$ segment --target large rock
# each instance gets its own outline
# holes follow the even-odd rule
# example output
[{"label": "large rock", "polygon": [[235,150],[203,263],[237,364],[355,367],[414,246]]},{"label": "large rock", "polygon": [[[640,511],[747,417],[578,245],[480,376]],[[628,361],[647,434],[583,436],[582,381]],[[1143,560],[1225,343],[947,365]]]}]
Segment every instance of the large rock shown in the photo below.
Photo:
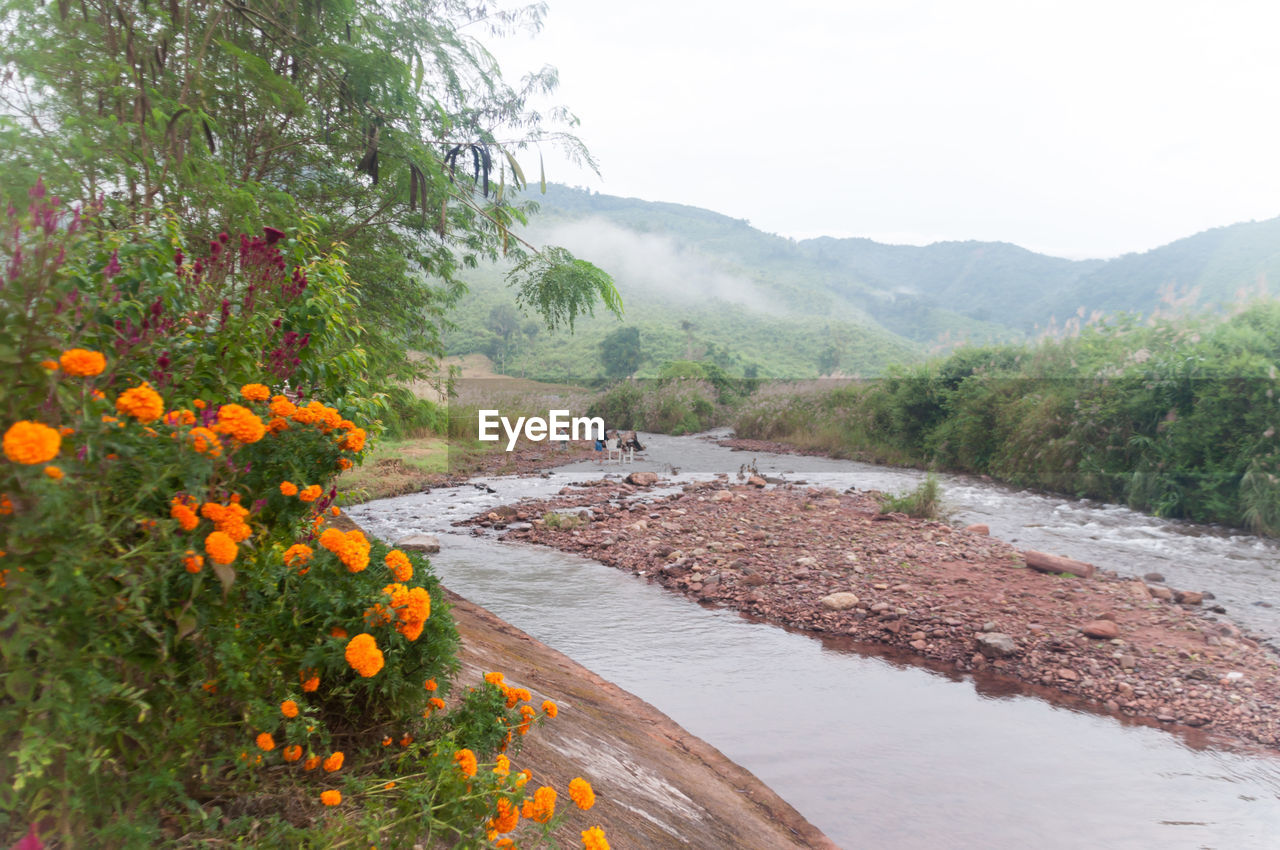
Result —
[{"label": "large rock", "polygon": [[1119,626],[1113,621],[1105,619],[1099,619],[1087,623],[1080,627],[1080,631],[1088,637],[1098,639],[1111,639],[1118,638],[1120,634]]},{"label": "large rock", "polygon": [[848,610],[856,606],[860,601],[858,596],[851,592],[837,592],[824,597],[820,601],[821,605],[828,610],[835,611],[843,611]]},{"label": "large rock", "polygon": [[1175,593],[1175,597],[1180,604],[1191,605],[1198,605],[1202,604],[1204,597],[1204,593],[1193,591],[1181,591]]},{"label": "large rock", "polygon": [[1023,553],[1025,561],[1027,566],[1038,571],[1052,574],[1067,573],[1078,577],[1087,578],[1091,577],[1095,571],[1094,565],[1061,556],[1029,550]]},{"label": "large rock", "polygon": [[977,647],[980,653],[988,658],[996,658],[1012,656],[1018,651],[1017,645],[1013,638],[1007,634],[993,632],[979,634],[976,639]]},{"label": "large rock", "polygon": [[1147,588],[1150,595],[1160,600],[1169,602],[1173,601],[1173,591],[1167,587],[1148,585]]},{"label": "large rock", "polygon": [[963,530],[972,533],[984,536],[988,536],[990,533],[989,525],[976,523],[965,526]]},{"label": "large rock", "polygon": [[395,547],[402,550],[429,553],[438,553],[440,549],[440,541],[436,535],[428,534],[415,534],[401,539],[395,543]]},{"label": "large rock", "polygon": [[747,479],[747,483],[752,486],[759,488],[764,488],[767,483],[765,479],[756,475],[752,475]]},{"label": "large rock", "polygon": [[734,497],[732,492],[728,490],[720,490],[711,496],[711,501],[716,502],[724,502],[733,500]]},{"label": "large rock", "polygon": [[630,484],[637,486],[650,486],[657,483],[658,479],[658,475],[654,472],[640,471],[630,473],[626,478],[625,481]]}]

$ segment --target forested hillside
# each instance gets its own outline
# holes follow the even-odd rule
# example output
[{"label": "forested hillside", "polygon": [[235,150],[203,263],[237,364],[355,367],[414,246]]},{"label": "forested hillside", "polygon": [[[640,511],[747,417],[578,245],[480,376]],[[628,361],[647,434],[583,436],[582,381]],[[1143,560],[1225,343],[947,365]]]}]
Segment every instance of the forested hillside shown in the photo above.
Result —
[{"label": "forested hillside", "polygon": [[979,344],[1014,342],[1120,310],[1149,315],[1179,310],[1221,309],[1280,274],[1280,219],[1237,224],[1207,231],[1153,250],[1108,260],[1073,260],[1042,255],[1007,243],[945,242],[922,247],[825,237],[799,241],[755,230],[749,222],[699,208],[616,197],[551,184],[524,234],[533,244],[558,243],[613,273],[626,300],[625,320],[597,317],[552,335],[506,313],[515,301],[499,267],[483,266],[466,277],[471,290],[446,341],[451,353],[485,352],[505,371],[553,380],[589,380],[611,372],[602,358],[602,341],[622,326],[639,331],[639,376],[656,375],[666,361],[687,359],[712,361],[733,374],[802,379],[822,374],[875,375],[891,364],[913,362],[964,343]]}]

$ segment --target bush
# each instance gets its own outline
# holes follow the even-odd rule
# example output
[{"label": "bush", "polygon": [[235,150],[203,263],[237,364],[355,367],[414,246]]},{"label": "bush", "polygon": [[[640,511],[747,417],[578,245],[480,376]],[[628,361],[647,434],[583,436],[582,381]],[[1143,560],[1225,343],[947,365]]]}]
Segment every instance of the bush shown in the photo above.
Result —
[{"label": "bush", "polygon": [[937,519],[942,516],[941,505],[941,489],[937,476],[930,472],[924,480],[911,492],[897,495],[881,494],[877,497],[882,513],[898,512],[914,518]]},{"label": "bush", "polygon": [[[357,421],[381,408],[361,392],[359,336],[340,258],[315,255],[305,232],[291,239],[272,229],[232,250],[225,235],[211,244],[207,259],[190,264],[174,234],[88,233],[89,220],[36,193],[25,217],[11,212],[6,227],[0,354],[8,379],[0,384],[4,461],[0,466],[0,772],[0,843],[7,844],[32,827],[63,844],[102,847],[195,843],[215,835],[267,846],[348,838],[409,847],[425,836],[479,842],[498,811],[519,804],[522,784],[509,770],[467,774],[554,709],[518,706],[529,694],[493,678],[447,704],[458,638],[430,564],[337,528],[335,473],[361,460],[369,437]],[[324,817],[345,798],[345,818]]]}]

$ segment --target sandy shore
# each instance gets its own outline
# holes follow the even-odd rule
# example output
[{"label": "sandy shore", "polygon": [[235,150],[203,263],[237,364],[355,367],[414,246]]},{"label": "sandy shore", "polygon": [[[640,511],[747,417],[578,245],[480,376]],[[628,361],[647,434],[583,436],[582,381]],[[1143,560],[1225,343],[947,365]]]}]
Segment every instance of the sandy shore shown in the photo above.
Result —
[{"label": "sandy shore", "polygon": [[[1024,553],[977,530],[954,529],[942,523],[881,514],[873,495],[783,485],[763,488],[721,480],[685,486],[680,492],[648,501],[645,488],[610,479],[565,489],[554,499],[510,506],[466,522],[510,529],[507,536],[586,555],[707,604],[735,609],[772,623],[897,648],[963,671],[992,671],[1132,719],[1204,730],[1223,742],[1280,748],[1280,681],[1276,656],[1209,609],[1213,602],[1197,589],[1173,589],[1160,583],[1121,579],[1103,563],[1088,579],[1029,570]],[[555,527],[542,519],[549,510],[573,518]]]}]

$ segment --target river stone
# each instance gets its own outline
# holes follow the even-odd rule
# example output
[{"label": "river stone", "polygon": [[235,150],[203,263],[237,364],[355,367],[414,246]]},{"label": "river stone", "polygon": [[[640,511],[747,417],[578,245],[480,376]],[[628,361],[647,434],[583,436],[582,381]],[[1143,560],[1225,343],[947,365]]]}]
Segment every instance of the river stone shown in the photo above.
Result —
[{"label": "river stone", "polygon": [[1198,605],[1202,604],[1204,597],[1203,593],[1192,591],[1181,591],[1179,602],[1186,605]]},{"label": "river stone", "polygon": [[1173,593],[1169,588],[1161,586],[1156,586],[1148,585],[1148,590],[1153,597],[1166,601],[1173,601]]},{"label": "river stone", "polygon": [[858,596],[851,592],[837,592],[824,597],[820,601],[822,606],[828,610],[837,611],[842,611],[850,609],[856,606],[860,601]]},{"label": "river stone", "polygon": [[989,526],[985,524],[975,523],[964,527],[964,531],[984,536],[988,536],[990,532]]},{"label": "river stone", "polygon": [[976,639],[977,647],[980,653],[988,658],[996,658],[1014,655],[1017,651],[1017,645],[1013,638],[1008,634],[992,632],[979,634]]},{"label": "river stone", "polygon": [[395,547],[402,550],[429,553],[438,553],[440,549],[440,541],[436,535],[428,534],[414,534],[401,539],[395,543]]},{"label": "river stone", "polygon": [[733,493],[728,490],[719,490],[711,497],[711,501],[716,502],[722,502],[731,501],[733,498]]},{"label": "river stone", "polygon": [[1080,631],[1085,635],[1091,638],[1100,639],[1113,639],[1119,637],[1120,631],[1118,626],[1114,621],[1105,619],[1098,619],[1087,623],[1080,627]]},{"label": "river stone", "polygon": [[630,484],[637,486],[650,486],[657,483],[658,479],[658,475],[654,472],[639,471],[630,473],[626,478],[625,481]]},{"label": "river stone", "polygon": [[1161,574],[1157,572],[1149,572],[1143,576],[1144,580],[1148,582],[1154,582],[1161,583],[1165,581],[1165,577]]},{"label": "river stone", "polygon": [[759,488],[764,488],[767,483],[765,479],[755,475],[751,475],[747,480],[747,483],[751,486]]}]

